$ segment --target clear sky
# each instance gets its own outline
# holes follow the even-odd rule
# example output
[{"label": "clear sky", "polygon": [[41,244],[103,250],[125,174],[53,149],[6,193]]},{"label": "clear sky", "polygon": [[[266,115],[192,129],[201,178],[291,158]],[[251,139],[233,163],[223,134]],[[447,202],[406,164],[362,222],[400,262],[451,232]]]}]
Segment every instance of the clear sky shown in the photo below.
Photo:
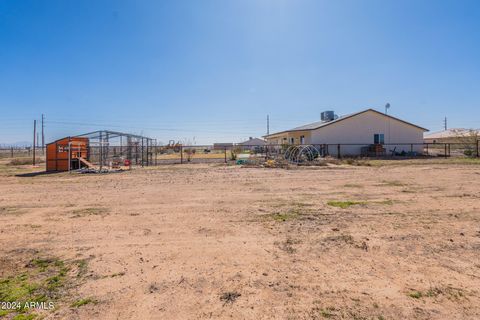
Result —
[{"label": "clear sky", "polygon": [[266,130],[266,114],[270,115],[272,132],[319,120],[321,110],[332,110],[341,115],[372,107],[380,110],[389,101],[391,114],[435,131],[441,129],[443,118],[447,115],[450,127],[480,127],[480,1],[400,0],[288,0],[154,0],[150,1],[60,0],[36,1],[0,0],[0,144],[31,140],[32,122],[44,113],[46,117],[46,141],[102,128],[144,134],[166,142],[172,138],[198,144],[227,141],[238,142],[250,136],[262,136]]}]

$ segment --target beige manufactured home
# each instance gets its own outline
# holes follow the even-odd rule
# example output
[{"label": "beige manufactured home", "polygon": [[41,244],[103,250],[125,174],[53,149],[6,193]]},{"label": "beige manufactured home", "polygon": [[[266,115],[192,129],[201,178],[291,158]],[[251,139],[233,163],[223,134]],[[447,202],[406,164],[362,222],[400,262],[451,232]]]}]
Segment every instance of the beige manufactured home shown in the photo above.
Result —
[{"label": "beige manufactured home", "polygon": [[[368,109],[363,111],[343,116],[337,118],[333,117],[327,119],[291,129],[271,134],[264,137],[269,144],[311,144],[315,145],[328,144],[342,144],[342,154],[347,155],[360,155],[363,146],[377,144],[386,145],[387,152],[391,150],[398,152],[408,152],[413,151],[419,153],[423,153],[423,136],[427,129],[403,120],[396,118],[373,109]],[[334,154],[336,149],[333,148],[329,153]]]}]

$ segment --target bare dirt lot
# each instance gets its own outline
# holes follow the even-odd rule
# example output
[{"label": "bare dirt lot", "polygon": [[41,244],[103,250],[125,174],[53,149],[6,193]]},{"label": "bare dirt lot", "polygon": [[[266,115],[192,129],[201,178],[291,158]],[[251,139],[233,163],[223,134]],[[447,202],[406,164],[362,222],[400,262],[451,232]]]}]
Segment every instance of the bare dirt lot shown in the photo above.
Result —
[{"label": "bare dirt lot", "polygon": [[[0,319],[179,319],[480,319],[480,164],[422,160],[417,162],[393,161],[366,166],[334,165],[324,167],[285,169],[246,168],[220,165],[175,165],[140,169],[114,174],[54,174],[31,176],[19,174],[39,169],[0,165],[0,300],[38,302],[36,307],[0,311]],[[40,302],[54,302],[55,308],[47,310]]]}]

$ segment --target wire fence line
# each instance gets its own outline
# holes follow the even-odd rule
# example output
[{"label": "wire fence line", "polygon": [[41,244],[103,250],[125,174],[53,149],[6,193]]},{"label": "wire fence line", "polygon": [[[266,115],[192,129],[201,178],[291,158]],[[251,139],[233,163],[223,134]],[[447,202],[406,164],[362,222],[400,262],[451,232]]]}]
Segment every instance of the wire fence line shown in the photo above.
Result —
[{"label": "wire fence line", "polygon": [[[309,158],[321,159],[326,157],[345,158],[396,158],[449,157],[479,157],[480,141],[469,143],[396,143],[375,145],[364,143],[353,143],[349,144],[339,143],[316,144],[304,145],[277,144],[255,145],[236,144],[192,145],[152,145],[118,146],[112,145],[99,147],[95,145],[89,145],[90,162],[94,163],[102,161],[104,162],[129,160],[133,165],[144,166],[167,164],[202,163],[215,163],[246,162],[255,160],[284,159],[292,152],[292,146],[299,150],[308,148]],[[0,147],[0,158],[24,158],[33,157],[33,147]],[[36,158],[43,158],[46,151],[39,147],[35,149]]]},{"label": "wire fence line", "polygon": [[[0,158],[15,158],[32,157],[33,155],[33,148],[31,147],[5,146],[1,146],[0,149]],[[35,153],[36,157],[39,157],[44,155],[44,149],[41,148],[43,147],[36,147],[35,149]]]},{"label": "wire fence line", "polygon": [[320,159],[325,157],[346,158],[395,158],[399,159],[406,158],[447,157],[479,157],[479,151],[480,141],[474,143],[397,143],[377,145],[357,143],[353,144],[331,143],[327,144],[293,145],[286,144],[280,145],[269,144],[264,146],[252,145],[238,145],[232,144],[227,146],[205,145],[166,147],[159,147],[155,149],[154,164],[197,163],[222,162],[226,163],[235,161],[246,162],[254,160],[284,159],[292,153],[291,147],[296,147],[298,152],[306,149],[310,155],[306,158]]}]

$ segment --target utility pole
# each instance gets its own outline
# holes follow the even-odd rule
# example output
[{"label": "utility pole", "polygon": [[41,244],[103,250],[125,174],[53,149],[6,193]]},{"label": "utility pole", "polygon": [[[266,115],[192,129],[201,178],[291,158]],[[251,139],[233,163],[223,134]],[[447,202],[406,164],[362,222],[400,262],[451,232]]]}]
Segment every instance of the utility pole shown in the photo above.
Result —
[{"label": "utility pole", "polygon": [[444,129],[446,132],[448,128],[447,123],[447,117],[445,117],[444,120]]},{"label": "utility pole", "polygon": [[36,120],[34,120],[34,124],[33,139],[33,162],[32,160],[34,167],[35,165],[35,157],[36,141]]},{"label": "utility pole", "polygon": [[42,115],[41,122],[42,131],[41,134],[42,138],[41,143],[42,141],[42,155],[46,154],[45,153],[45,147],[44,130],[44,121],[45,117],[43,113]]},{"label": "utility pole", "polygon": [[267,135],[269,135],[269,115],[267,115]]}]

